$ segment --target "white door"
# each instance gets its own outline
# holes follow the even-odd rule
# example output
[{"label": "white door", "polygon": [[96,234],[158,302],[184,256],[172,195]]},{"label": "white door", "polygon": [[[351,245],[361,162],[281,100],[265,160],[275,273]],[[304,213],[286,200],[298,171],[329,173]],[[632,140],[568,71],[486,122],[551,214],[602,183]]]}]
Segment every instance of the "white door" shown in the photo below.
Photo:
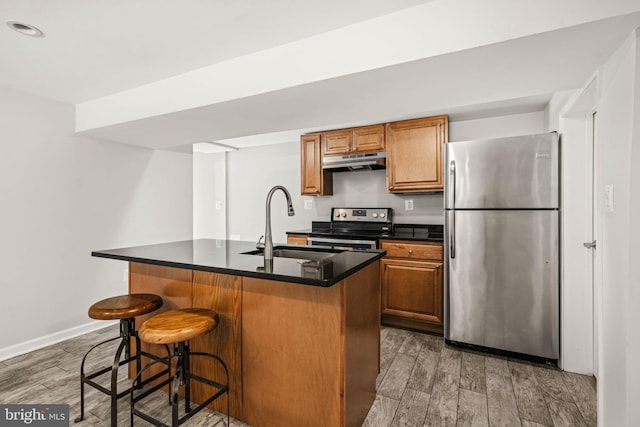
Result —
[{"label": "white door", "polygon": [[601,198],[595,190],[602,187],[598,182],[600,168],[597,161],[603,157],[597,154],[598,147],[595,129],[597,122],[595,111],[597,90],[597,82],[594,81],[561,115],[562,201],[562,232],[561,249],[562,253],[561,312],[561,353],[560,367],[569,371],[592,375],[597,370],[598,356],[597,351],[598,337],[602,337],[599,327],[599,303],[601,299],[598,286],[599,264],[600,257],[597,249],[589,247],[594,241],[598,244],[598,216],[597,207]]}]

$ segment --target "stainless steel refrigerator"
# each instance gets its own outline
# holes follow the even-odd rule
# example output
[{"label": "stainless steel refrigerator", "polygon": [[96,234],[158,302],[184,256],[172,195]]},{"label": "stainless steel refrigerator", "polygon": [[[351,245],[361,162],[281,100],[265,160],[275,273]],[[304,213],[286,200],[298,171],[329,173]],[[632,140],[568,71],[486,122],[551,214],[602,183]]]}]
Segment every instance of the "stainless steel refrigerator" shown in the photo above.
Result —
[{"label": "stainless steel refrigerator", "polygon": [[445,339],[450,343],[481,347],[540,358],[548,362],[558,361],[559,355],[559,138],[557,132],[543,134],[447,143],[445,153]]}]

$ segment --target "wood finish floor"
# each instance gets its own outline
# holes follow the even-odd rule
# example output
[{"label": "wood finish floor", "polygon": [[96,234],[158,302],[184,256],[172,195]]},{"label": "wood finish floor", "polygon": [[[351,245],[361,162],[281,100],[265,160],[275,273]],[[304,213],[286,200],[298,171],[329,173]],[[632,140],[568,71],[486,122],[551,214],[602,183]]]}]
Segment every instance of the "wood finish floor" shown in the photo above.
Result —
[{"label": "wood finish floor", "polygon": [[467,351],[463,351],[445,345],[442,337],[383,327],[381,350],[381,370],[378,380],[376,400],[364,424],[368,427],[387,426],[502,426],[509,427],[572,426],[596,426],[596,383],[593,377],[564,372],[555,368]]},{"label": "wood finish floor", "polygon": [[[370,427],[401,426],[517,426],[528,427],[551,426],[596,426],[596,383],[593,377],[569,373],[548,367],[451,348],[440,337],[397,329],[382,327],[381,370],[378,378],[376,400],[363,426]],[[86,386],[85,420],[76,424],[72,422],[79,414],[79,369],[82,357],[92,345],[118,334],[118,327],[110,327],[69,340],[0,363],[0,403],[56,404],[65,403],[70,405],[71,426],[109,425],[109,397]],[[224,426],[227,418],[205,409],[184,425],[193,426]],[[88,359],[88,367],[110,365],[116,347],[112,345],[99,352],[99,357]],[[167,398],[163,393],[146,406],[151,413],[168,415]],[[129,401],[125,398],[119,402],[118,425],[129,426]],[[121,385],[127,386],[126,369],[121,369]],[[249,425],[232,419],[232,427],[244,427]],[[136,419],[135,426],[150,425],[141,419]]]}]

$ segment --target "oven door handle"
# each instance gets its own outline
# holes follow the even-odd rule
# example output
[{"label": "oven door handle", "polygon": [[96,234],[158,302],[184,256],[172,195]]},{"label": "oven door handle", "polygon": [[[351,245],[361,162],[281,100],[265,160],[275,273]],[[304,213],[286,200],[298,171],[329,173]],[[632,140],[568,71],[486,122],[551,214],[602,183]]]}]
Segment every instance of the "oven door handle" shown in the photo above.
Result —
[{"label": "oven door handle", "polygon": [[365,240],[343,239],[323,238],[319,237],[308,237],[308,243],[317,242],[322,243],[345,244],[369,244],[376,248],[377,242],[374,240]]}]

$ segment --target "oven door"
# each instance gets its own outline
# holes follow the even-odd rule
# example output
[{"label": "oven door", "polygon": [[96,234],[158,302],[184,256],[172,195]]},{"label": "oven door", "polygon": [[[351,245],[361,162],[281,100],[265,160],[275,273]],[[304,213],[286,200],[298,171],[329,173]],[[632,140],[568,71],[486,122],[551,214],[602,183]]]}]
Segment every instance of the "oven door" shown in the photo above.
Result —
[{"label": "oven door", "polygon": [[377,240],[360,240],[339,238],[319,237],[309,237],[308,239],[308,243],[313,246],[317,246],[328,247],[333,249],[348,250],[356,250],[354,251],[362,250],[377,249]]}]

